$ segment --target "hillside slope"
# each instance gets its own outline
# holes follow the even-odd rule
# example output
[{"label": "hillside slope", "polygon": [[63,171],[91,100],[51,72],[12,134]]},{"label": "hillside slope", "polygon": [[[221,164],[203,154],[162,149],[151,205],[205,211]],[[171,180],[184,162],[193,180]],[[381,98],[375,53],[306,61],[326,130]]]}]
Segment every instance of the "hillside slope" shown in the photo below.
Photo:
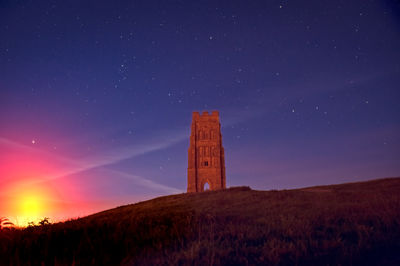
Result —
[{"label": "hillside slope", "polygon": [[73,221],[18,230],[0,230],[0,264],[26,265],[43,263],[47,265],[60,264],[92,265],[189,264],[201,265],[208,264],[325,264],[353,264],[400,265],[400,178],[390,178],[365,182],[278,191],[256,191],[245,187],[233,188],[222,191],[167,196],[131,205],[116,208]]}]

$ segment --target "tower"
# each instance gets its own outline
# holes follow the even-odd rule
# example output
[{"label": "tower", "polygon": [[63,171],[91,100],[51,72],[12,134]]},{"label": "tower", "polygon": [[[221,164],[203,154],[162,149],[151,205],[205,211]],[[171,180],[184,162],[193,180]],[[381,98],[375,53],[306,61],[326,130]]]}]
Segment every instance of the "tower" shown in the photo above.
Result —
[{"label": "tower", "polygon": [[204,112],[201,115],[197,112],[193,112],[192,117],[190,144],[188,151],[188,183],[187,192],[200,192],[205,190],[205,186],[208,184],[210,190],[226,189],[225,161],[224,156],[224,149],[222,145],[222,135],[221,135],[219,115],[218,111],[212,111],[212,113]]}]

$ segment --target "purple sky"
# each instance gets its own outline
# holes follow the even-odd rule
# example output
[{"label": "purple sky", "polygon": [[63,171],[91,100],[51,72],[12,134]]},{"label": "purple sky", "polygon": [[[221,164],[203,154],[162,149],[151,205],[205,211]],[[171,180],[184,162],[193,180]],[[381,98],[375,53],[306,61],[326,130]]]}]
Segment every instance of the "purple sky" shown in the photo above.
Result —
[{"label": "purple sky", "polygon": [[[73,204],[77,202],[94,203],[84,213],[162,195],[186,191],[187,152],[192,111],[219,110],[226,158],[227,186],[245,185],[261,190],[290,188],[356,181],[400,175],[400,10],[398,1],[334,0],[284,1],[0,1],[0,165],[0,187],[14,187],[28,179],[51,186],[64,201]],[[8,198],[11,192],[0,188],[0,197]]]}]

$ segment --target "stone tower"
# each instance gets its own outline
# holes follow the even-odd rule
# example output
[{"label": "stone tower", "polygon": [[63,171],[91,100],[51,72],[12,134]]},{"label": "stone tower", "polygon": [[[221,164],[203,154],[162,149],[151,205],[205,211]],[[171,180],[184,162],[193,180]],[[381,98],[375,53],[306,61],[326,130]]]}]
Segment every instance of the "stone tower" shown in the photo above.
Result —
[{"label": "stone tower", "polygon": [[206,182],[208,185],[210,190],[226,189],[225,161],[224,156],[224,149],[222,145],[222,137],[220,127],[219,115],[218,111],[214,111],[210,114],[204,111],[201,115],[197,112],[193,112],[192,119],[190,141],[190,146],[188,150],[188,183],[187,192],[200,192],[205,190]]}]

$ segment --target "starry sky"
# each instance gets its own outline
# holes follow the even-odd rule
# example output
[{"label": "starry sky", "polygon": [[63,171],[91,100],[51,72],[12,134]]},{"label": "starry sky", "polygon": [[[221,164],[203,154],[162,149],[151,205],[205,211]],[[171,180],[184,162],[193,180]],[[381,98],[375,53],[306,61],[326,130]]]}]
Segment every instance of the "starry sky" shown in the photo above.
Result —
[{"label": "starry sky", "polygon": [[25,220],[46,216],[54,220],[71,218],[133,202],[186,191],[187,154],[192,111],[219,110],[226,158],[227,186],[245,185],[258,190],[283,189],[400,176],[400,5],[398,1],[356,0],[258,1],[38,1],[0,1],[0,215],[24,225]]}]

